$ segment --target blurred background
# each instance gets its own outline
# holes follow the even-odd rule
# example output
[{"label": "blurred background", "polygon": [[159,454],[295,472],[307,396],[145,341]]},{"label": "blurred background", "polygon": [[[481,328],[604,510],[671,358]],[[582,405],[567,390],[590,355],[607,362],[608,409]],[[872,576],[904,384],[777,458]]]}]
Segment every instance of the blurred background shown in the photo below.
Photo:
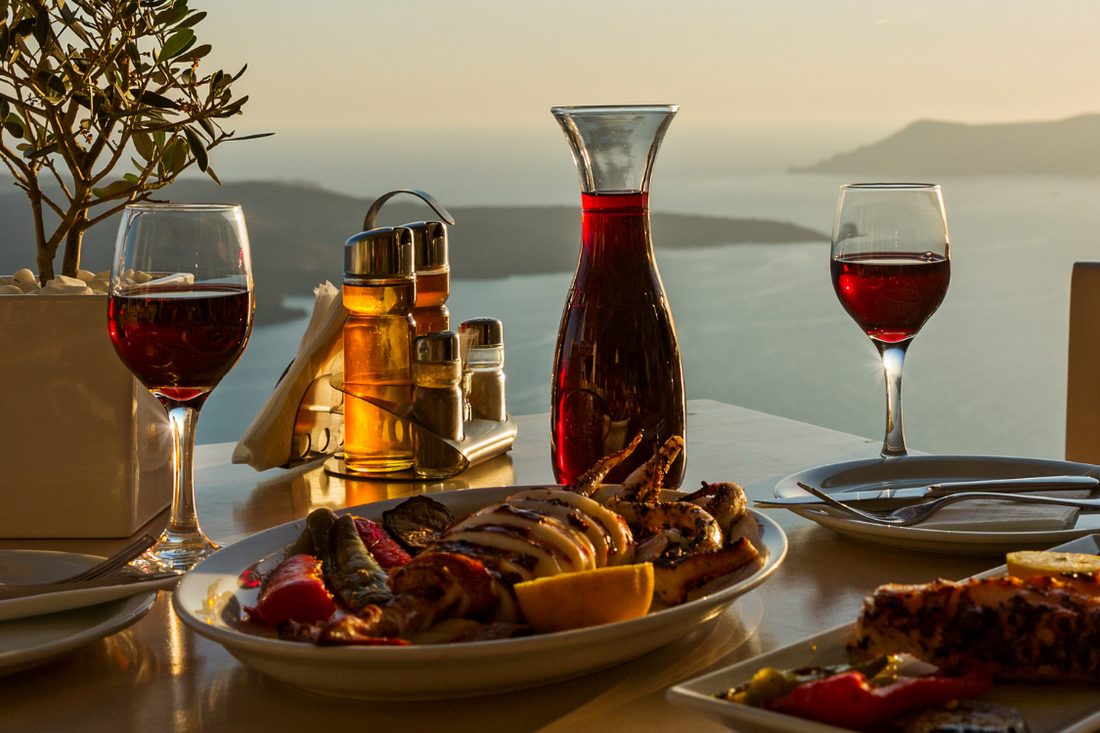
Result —
[{"label": "blurred background", "polygon": [[[655,246],[683,350],[688,397],[716,399],[877,439],[884,432],[885,392],[875,349],[837,303],[828,277],[829,238],[839,184],[872,180],[922,180],[942,183],[952,243],[952,282],[946,300],[915,341],[906,363],[905,412],[909,447],[925,451],[1062,457],[1064,435],[1066,348],[1070,269],[1075,260],[1097,259],[1100,206],[1100,66],[1094,62],[1100,6],[1086,1],[1044,4],[1010,1],[689,2],[562,0],[552,3],[328,0],[312,4],[280,0],[191,1],[209,13],[196,35],[215,48],[201,68],[248,69],[236,88],[251,99],[230,126],[242,134],[276,132],[272,138],[222,145],[210,156],[225,188],[200,179],[179,182],[169,195],[178,200],[220,199],[245,204],[262,311],[249,350],[208,402],[199,426],[199,442],[236,441],[294,354],[317,283],[341,278],[343,241],[358,230],[372,198],[394,188],[426,189],[452,210],[453,320],[486,315],[504,319],[510,410],[516,414],[547,412],[553,343],[579,244],[579,197],[575,168],[549,107],[560,104],[676,103],[682,105],[656,162],[651,195]],[[86,268],[107,269],[115,226],[110,222],[87,236]],[[29,227],[24,204],[5,188],[0,198],[8,238]],[[428,210],[394,205],[388,224],[424,218]],[[27,266],[3,247],[0,272]]]}]

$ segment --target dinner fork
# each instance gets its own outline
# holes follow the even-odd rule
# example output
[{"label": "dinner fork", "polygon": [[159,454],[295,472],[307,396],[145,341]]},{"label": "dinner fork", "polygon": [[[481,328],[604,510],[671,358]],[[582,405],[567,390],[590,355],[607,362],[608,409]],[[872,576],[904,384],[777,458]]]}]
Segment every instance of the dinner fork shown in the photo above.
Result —
[{"label": "dinner fork", "polygon": [[858,519],[876,524],[891,526],[910,526],[920,523],[945,506],[956,502],[977,499],[1021,502],[1022,503],[1045,504],[1083,508],[1100,509],[1100,499],[1078,499],[1020,494],[999,494],[988,492],[963,492],[887,511],[874,512],[861,510],[844,503],[818,489],[798,482],[799,487],[807,491],[829,506]]},{"label": "dinner fork", "polygon": [[59,583],[70,583],[98,579],[106,576],[128,564],[156,543],[156,538],[147,534],[140,537],[128,545],[99,563],[88,568],[70,577],[54,582]]}]

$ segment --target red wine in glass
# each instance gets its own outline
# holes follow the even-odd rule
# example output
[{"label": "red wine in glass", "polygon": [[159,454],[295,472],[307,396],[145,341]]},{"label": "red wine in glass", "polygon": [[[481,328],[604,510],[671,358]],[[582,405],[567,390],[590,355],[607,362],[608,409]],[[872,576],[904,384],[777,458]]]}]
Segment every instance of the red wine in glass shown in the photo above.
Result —
[{"label": "red wine in glass", "polygon": [[173,495],[169,523],[154,546],[133,564],[148,570],[185,572],[219,548],[201,532],[196,511],[193,478],[193,454],[197,416],[208,395],[238,360],[250,335],[254,303],[249,243],[241,206],[222,204],[166,204],[143,202],[126,205],[116,242],[108,310],[109,336],[122,361],[166,408],[172,439]]},{"label": "red wine in glass", "polygon": [[943,301],[950,281],[950,250],[942,192],[936,184],[874,183],[842,185],[837,207],[832,240],[830,270],[834,289],[843,307],[875,345],[882,361],[887,391],[886,433],[881,453],[884,458],[907,455],[902,423],[901,398],[902,373],[906,352],[914,337]]},{"label": "red wine in glass", "polygon": [[156,394],[167,406],[188,402],[201,404],[239,358],[248,340],[253,307],[252,294],[247,288],[212,284],[139,287],[126,294],[112,295],[109,306],[109,327],[111,338],[120,357],[145,386]]},{"label": "red wine in glass", "polygon": [[946,294],[950,278],[950,261],[944,256],[932,253],[886,252],[872,252],[846,255],[834,258],[831,263],[831,275],[835,291],[844,308],[870,338],[893,343],[912,338],[940,305]]}]

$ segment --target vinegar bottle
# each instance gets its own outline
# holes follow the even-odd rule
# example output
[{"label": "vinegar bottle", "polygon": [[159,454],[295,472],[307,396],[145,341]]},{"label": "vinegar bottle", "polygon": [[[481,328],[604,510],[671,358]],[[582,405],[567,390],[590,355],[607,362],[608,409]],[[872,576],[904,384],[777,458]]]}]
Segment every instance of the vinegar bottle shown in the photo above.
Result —
[{"label": "vinegar bottle", "polygon": [[411,366],[412,346],[417,326],[411,314],[416,298],[416,282],[413,263],[412,234],[406,227],[367,230],[349,239],[345,249],[345,271],[343,285],[343,303],[349,314],[344,327],[345,461],[347,471],[366,474],[385,473],[407,469],[413,466],[413,447],[411,426],[388,411],[360,397],[368,397],[398,406],[411,404],[413,383]]},{"label": "vinegar bottle", "polygon": [[448,253],[447,227],[443,222],[429,221],[404,225],[412,231],[417,285],[417,295],[413,315],[417,325],[417,336],[450,330],[450,314],[445,304],[448,298],[450,273]]},{"label": "vinegar bottle", "polygon": [[[648,201],[652,163],[677,106],[630,106],[626,107],[556,107],[551,110],[565,132],[577,167],[582,189],[582,237],[580,257],[562,317],[555,354],[551,392],[551,450],[554,472],[559,482],[570,483],[601,458],[625,447],[639,431],[644,435],[643,443],[604,480],[616,484],[653,455],[655,448],[674,435],[684,436],[686,417],[682,366],[672,315],[655,262],[650,233]],[[665,475],[664,486],[674,488],[682,483],[687,445]]]}]

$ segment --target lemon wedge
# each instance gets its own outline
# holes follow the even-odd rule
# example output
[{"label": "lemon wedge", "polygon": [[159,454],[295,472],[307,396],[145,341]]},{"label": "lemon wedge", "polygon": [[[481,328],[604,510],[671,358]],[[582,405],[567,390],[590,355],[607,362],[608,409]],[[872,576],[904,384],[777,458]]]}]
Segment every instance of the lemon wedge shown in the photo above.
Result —
[{"label": "lemon wedge", "polygon": [[1006,559],[1009,576],[1025,579],[1036,576],[1044,576],[1058,578],[1066,573],[1094,573],[1100,570],[1100,556],[1083,554],[1042,551],[1022,551],[1009,553]]},{"label": "lemon wedge", "polygon": [[627,620],[645,615],[649,609],[653,595],[654,577],[652,563],[640,563],[546,577],[516,584],[514,588],[519,606],[530,625],[539,633],[562,631]]}]

